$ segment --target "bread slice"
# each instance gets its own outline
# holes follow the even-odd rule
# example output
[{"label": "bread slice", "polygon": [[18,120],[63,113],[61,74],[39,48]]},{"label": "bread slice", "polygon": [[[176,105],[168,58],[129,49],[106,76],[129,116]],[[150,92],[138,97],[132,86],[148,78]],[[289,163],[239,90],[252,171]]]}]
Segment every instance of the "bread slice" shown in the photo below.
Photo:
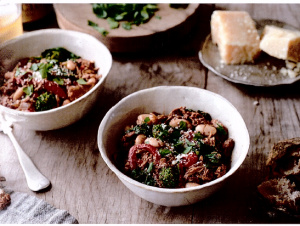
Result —
[{"label": "bread slice", "polygon": [[271,170],[271,177],[285,177],[291,175],[300,175],[300,137],[295,137],[297,138],[293,138],[285,140],[280,141],[274,144],[269,153],[266,163],[267,166],[270,166]]},{"label": "bread slice", "polygon": [[264,182],[258,186],[258,190],[261,195],[268,200],[270,204],[274,205],[277,208],[286,211],[291,212],[295,212],[295,213],[299,212],[300,206],[299,207],[300,199],[300,191],[296,190],[296,188],[295,184],[290,181],[289,179],[285,178],[279,178],[277,179],[272,179]]},{"label": "bread slice", "polygon": [[296,62],[300,62],[300,32],[298,31],[294,31],[287,29],[281,28],[271,25],[266,25],[263,31],[261,40],[260,45],[261,50],[262,50],[271,56],[275,57],[280,59],[293,61]]},{"label": "bread slice", "polygon": [[223,11],[217,10],[212,13],[211,19],[211,28],[212,42],[218,45],[218,48],[220,55],[222,61],[227,64],[242,64],[250,62],[254,62],[255,58],[259,56],[260,52],[259,43],[260,43],[260,39],[254,22],[248,13],[244,11]]}]

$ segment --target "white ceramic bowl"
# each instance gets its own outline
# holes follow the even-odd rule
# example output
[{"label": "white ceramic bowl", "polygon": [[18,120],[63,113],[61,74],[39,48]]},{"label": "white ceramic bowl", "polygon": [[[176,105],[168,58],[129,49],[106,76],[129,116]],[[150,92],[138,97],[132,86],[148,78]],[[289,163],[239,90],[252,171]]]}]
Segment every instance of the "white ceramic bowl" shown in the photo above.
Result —
[{"label": "white ceramic bowl", "polygon": [[0,76],[3,76],[4,71],[12,70],[18,61],[19,60],[26,57],[38,56],[46,49],[57,47],[63,47],[79,56],[86,59],[95,61],[95,66],[100,68],[97,74],[102,74],[102,77],[98,83],[88,92],[76,100],[67,105],[51,110],[39,112],[23,112],[7,108],[1,105],[0,106],[0,112],[4,115],[5,119],[15,124],[18,124],[27,129],[43,131],[61,128],[69,125],[75,122],[84,116],[91,108],[96,101],[99,94],[101,93],[103,85],[110,70],[112,65],[112,56],[108,49],[98,40],[92,36],[83,33],[72,31],[57,29],[47,29],[26,33],[1,45],[0,46]]},{"label": "white ceramic bowl", "polygon": [[[250,139],[246,126],[240,114],[231,103],[221,96],[212,92],[198,88],[178,86],[161,86],[139,91],[128,96],[123,99],[108,111],[100,124],[98,132],[98,145],[102,157],[108,166],[129,189],[137,195],[144,199],[156,204],[166,206],[179,206],[192,204],[201,200],[209,196],[219,189],[226,181],[242,164],[248,152]],[[179,107],[185,107],[196,110],[201,110],[209,113],[213,119],[218,119],[229,129],[229,137],[233,138],[235,142],[235,146],[232,155],[231,168],[224,176],[208,183],[196,187],[188,188],[173,189],[159,188],[145,185],[134,180],[123,174],[115,165],[113,161],[113,154],[117,152],[117,142],[121,139],[125,126],[134,124],[137,116],[142,113],[146,113],[155,112],[167,114],[172,110]]]}]

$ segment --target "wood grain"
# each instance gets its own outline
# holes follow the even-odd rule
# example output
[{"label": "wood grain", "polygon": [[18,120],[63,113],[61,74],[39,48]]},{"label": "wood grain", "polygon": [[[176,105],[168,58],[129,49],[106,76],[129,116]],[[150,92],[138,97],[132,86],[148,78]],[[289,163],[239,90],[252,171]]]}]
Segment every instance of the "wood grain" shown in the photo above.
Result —
[{"label": "wood grain", "polygon": [[[43,173],[51,179],[52,187],[44,192],[36,193],[29,190],[15,152],[9,138],[0,132],[0,175],[5,177],[6,181],[1,184],[14,190],[27,193],[43,199],[58,208],[67,210],[82,223],[123,223],[150,224],[221,223],[298,223],[299,219],[274,211],[260,200],[256,192],[257,185],[262,182],[267,174],[265,162],[268,153],[272,145],[279,140],[300,136],[300,100],[299,83],[276,87],[255,87],[231,83],[217,76],[205,68],[198,59],[198,48],[209,30],[209,19],[214,6],[210,5],[201,5],[201,20],[199,20],[199,29],[186,36],[180,47],[164,48],[160,51],[147,54],[113,54],[113,66],[106,83],[104,92],[90,113],[80,121],[68,127],[59,130],[44,132],[29,131],[24,128],[16,127],[13,132],[21,145]],[[100,156],[96,141],[98,127],[106,112],[122,98],[135,91],[161,85],[178,85],[199,87],[218,93],[230,101],[241,114],[245,121],[250,134],[251,144],[247,158],[241,167],[220,191],[203,201],[189,206],[172,208],[155,205],[141,199],[128,190],[109,169]],[[247,10],[254,18],[269,18],[283,21],[300,28],[300,5],[282,4],[221,4],[214,7],[218,9]],[[258,101],[258,105],[254,105],[254,101]]]}]

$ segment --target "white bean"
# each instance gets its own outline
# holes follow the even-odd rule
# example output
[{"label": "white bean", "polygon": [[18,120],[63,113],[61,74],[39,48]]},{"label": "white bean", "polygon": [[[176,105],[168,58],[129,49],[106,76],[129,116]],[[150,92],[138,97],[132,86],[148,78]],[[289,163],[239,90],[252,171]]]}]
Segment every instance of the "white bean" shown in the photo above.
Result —
[{"label": "white bean", "polygon": [[159,139],[158,139],[151,137],[152,138],[147,138],[144,142],[145,144],[149,144],[153,146],[154,147],[160,147],[164,146],[164,143]]},{"label": "white bean", "polygon": [[72,70],[72,71],[75,70],[76,66],[76,65],[72,60],[68,60],[67,63],[67,69]]},{"label": "white bean", "polygon": [[180,122],[182,121],[185,122],[188,129],[192,129],[192,124],[187,120],[183,119],[173,118],[169,123],[170,126],[173,127],[178,127],[180,126]]},{"label": "white bean", "polygon": [[196,131],[201,133],[202,134],[206,136],[213,136],[215,135],[217,131],[216,128],[210,125],[204,124],[200,124],[202,125],[198,125],[195,129]]},{"label": "white bean", "polygon": [[13,96],[13,100],[17,100],[21,98],[23,94],[23,87],[21,87],[17,89]]},{"label": "white bean", "polygon": [[136,137],[135,142],[136,146],[138,144],[143,144],[145,141],[147,137],[143,134],[140,134]]},{"label": "white bean", "polygon": [[152,114],[142,114],[138,116],[137,119],[136,123],[139,125],[143,124],[145,119],[148,117],[149,117],[150,121],[149,120],[148,124],[155,124],[157,120],[157,119],[156,115]]}]

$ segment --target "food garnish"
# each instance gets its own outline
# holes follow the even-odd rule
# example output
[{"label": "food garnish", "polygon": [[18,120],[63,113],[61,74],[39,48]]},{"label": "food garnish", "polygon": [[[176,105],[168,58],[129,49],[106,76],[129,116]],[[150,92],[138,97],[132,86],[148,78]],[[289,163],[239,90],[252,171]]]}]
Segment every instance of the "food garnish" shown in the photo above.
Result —
[{"label": "food garnish", "polygon": [[196,111],[182,107],[174,110],[167,115],[164,115],[153,112],[149,114],[143,114],[138,116],[136,124],[127,128],[121,142],[122,146],[119,155],[119,168],[127,175],[133,179],[148,185],[164,188],[183,188],[192,185],[200,185],[209,182],[225,175],[230,167],[230,161],[231,153],[234,147],[234,140],[228,137],[228,130],[221,122],[216,119],[212,120],[209,114],[200,110]]},{"label": "food garnish", "polygon": [[61,47],[44,50],[41,55],[23,59],[19,62],[18,62],[13,71],[5,73],[4,77],[4,81],[0,89],[0,104],[7,107],[21,111],[29,111],[29,112],[50,110],[69,103],[80,97],[90,90],[99,80],[102,76],[97,74],[99,68],[95,68],[94,62],[86,60]]}]

